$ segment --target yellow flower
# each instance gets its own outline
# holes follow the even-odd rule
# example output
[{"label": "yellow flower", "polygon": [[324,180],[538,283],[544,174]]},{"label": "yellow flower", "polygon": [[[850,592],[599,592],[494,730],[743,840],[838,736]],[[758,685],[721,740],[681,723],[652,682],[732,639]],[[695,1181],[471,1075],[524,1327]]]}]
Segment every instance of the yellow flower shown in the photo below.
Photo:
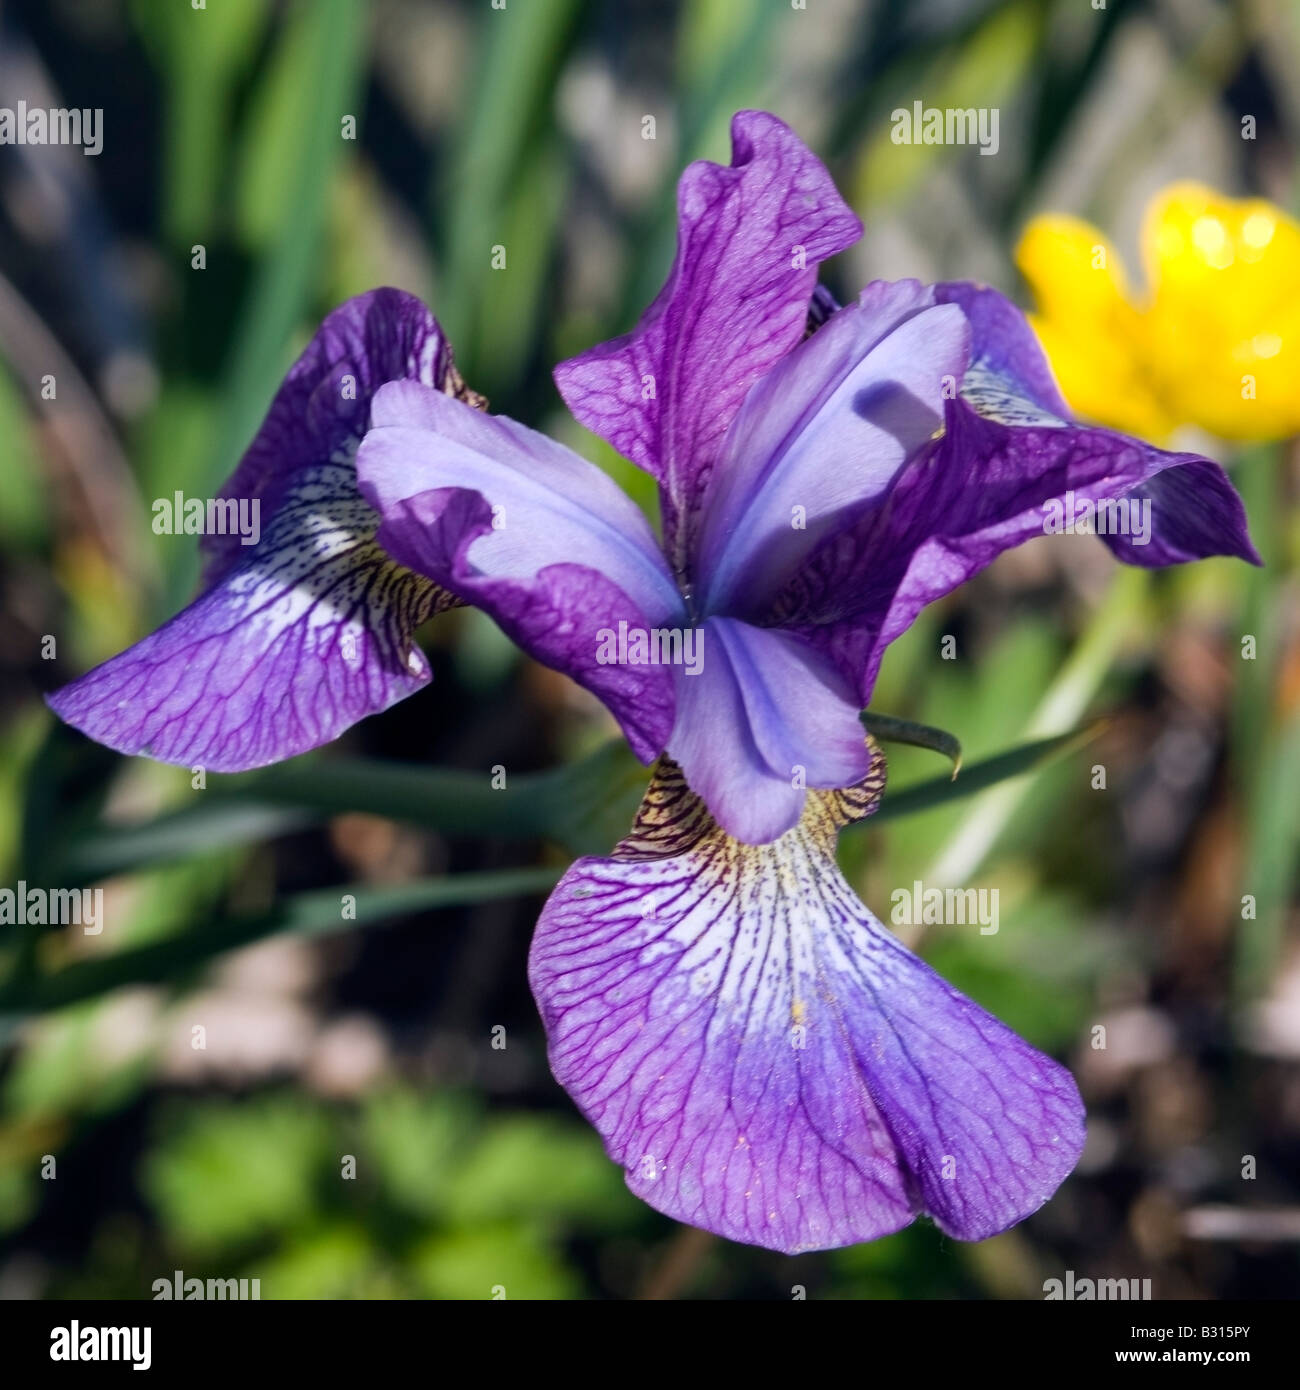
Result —
[{"label": "yellow flower", "polygon": [[1183,425],[1196,425],[1222,438],[1242,441],[1280,438],[1300,431],[1300,225],[1267,200],[1232,200],[1196,183],[1184,182],[1167,187],[1146,210],[1141,245],[1148,290],[1140,299],[1130,289],[1120,257],[1099,230],[1076,218],[1050,214],[1031,221],[1016,250],[1016,262],[1033,290],[1040,312],[1030,316],[1068,402],[1080,415],[1140,435],[1165,440]]}]

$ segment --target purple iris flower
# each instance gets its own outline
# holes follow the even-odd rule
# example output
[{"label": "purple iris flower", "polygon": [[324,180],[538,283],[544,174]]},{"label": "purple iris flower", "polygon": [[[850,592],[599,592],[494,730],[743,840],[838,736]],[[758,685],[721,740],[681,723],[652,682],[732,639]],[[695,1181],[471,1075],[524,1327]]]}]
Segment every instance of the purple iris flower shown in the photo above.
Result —
[{"label": "purple iris flower", "polygon": [[[319,745],[430,679],[413,631],[431,614],[459,602],[481,606],[525,651],[598,695],[654,775],[632,833],[608,856],[575,862],[545,905],[529,966],[555,1072],[645,1200],[671,1217],[787,1253],[864,1241],[902,1228],[923,1212],[958,1239],[987,1238],[1037,1210],[1075,1166],[1084,1138],[1083,1107],[1070,1074],[940,979],[871,916],[835,866],[838,829],[872,812],[884,788],[884,760],[860,726],[884,649],[932,602],[1044,526],[1045,507],[1063,498],[1150,502],[1150,536],[1106,536],[1120,559],[1153,567],[1224,553],[1256,561],[1239,499],[1216,463],[1073,422],[1023,315],[997,292],[967,284],[874,283],[843,309],[816,287],[817,266],[863,232],[817,158],[774,116],[745,111],[734,118],[732,165],[692,164],[680,181],[677,258],[663,290],[632,333],[560,365],[555,379],[574,416],[659,481],[663,541],[607,475],[553,440],[484,410],[457,378],[439,325],[413,297],[380,289],[335,310],[291,372],[224,496],[259,499],[268,521],[256,547],[208,536],[205,592],[166,626],[51,699],[61,717],[118,750],[225,772],[259,766]],[[610,634],[696,634],[703,660],[688,665],[609,659]]]}]

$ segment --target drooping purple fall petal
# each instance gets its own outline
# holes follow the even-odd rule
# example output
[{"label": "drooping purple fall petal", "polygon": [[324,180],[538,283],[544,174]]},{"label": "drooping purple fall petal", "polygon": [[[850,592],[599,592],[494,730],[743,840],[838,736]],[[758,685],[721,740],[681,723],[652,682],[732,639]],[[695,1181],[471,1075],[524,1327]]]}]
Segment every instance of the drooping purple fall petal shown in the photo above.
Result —
[{"label": "drooping purple fall petal", "polygon": [[[1144,480],[1121,495],[1131,500],[1149,500],[1153,533],[1140,544],[1122,534],[1104,533],[1100,537],[1121,561],[1145,567],[1161,567],[1225,554],[1259,565],[1260,559],[1250,539],[1243,503],[1221,466],[1197,454],[1150,452],[1159,456]],[[963,384],[963,399],[972,409],[1013,428],[1025,413],[1024,401],[1063,421],[1073,420],[1055,382],[1046,355],[1022,312],[997,291],[965,282],[948,282],[934,286],[937,301],[960,306],[972,324],[974,369]],[[1099,449],[1115,448],[1105,437],[1128,439],[1113,431],[1095,430]]]},{"label": "drooping purple fall petal", "polygon": [[244,546],[238,534],[204,536],[206,592],[163,627],[48,698],[59,717],[116,750],[224,773],[265,765],[328,742],[358,720],[411,694],[430,679],[427,661],[411,638],[421,621],[459,601],[421,576],[402,569],[374,542],[378,518],[358,492],[354,462],[356,446],[368,425],[372,393],[381,382],[406,377],[440,390],[456,389],[451,355],[436,320],[415,297],[383,288],[350,300],[330,314],[282,383],[261,429],[220,496],[259,504],[262,532],[256,545]]},{"label": "drooping purple fall petal", "polygon": [[373,408],[373,427],[360,448],[357,464],[363,491],[385,519],[378,540],[394,558],[482,608],[531,656],[569,675],[602,699],[623,727],[636,754],[648,762],[663,749],[673,722],[673,681],[670,667],[603,663],[601,634],[625,627],[642,632],[686,624],[683,603],[643,514],[606,474],[557,443],[510,420],[489,416],[412,382],[398,382],[379,391]]},{"label": "drooping purple fall petal", "polygon": [[862,233],[861,223],[840,197],[823,165],[785,124],[766,112],[742,111],[732,119],[733,160],[729,168],[702,160],[688,167],[678,185],[678,251],[667,282],[634,331],[562,363],[555,371],[557,386],[576,418],[661,482],[666,551],[675,572],[685,572],[693,511],[717,459],[723,436],[750,386],[802,339],[819,262],[851,245]]},{"label": "drooping purple fall petal", "polygon": [[1112,534],[1105,537],[1121,557],[1156,566],[1220,553],[1256,561],[1239,498],[1217,465],[1197,455],[1167,452],[1114,431],[1081,426],[1051,413],[1054,385],[1024,317],[993,291],[938,287],[968,312],[974,333],[971,363],[957,399],[948,401],[944,435],[910,460],[880,497],[867,503],[820,543],[774,604],[768,619],[801,632],[835,660],[867,704],[885,647],[910,626],[923,607],[957,588],[1007,549],[1046,532],[1052,505],[1082,507],[1119,499],[1150,500],[1151,533],[1146,547]]},{"label": "drooping purple fall petal", "polygon": [[1213,461],[1194,455],[1186,455],[1188,461],[1152,475],[1124,495],[1127,500],[1149,506],[1152,525],[1151,535],[1144,543],[1122,534],[1109,533],[1100,537],[1119,561],[1149,569],[1190,562],[1217,555],[1230,555],[1258,565],[1262,562],[1250,538],[1244,504],[1223,469]]},{"label": "drooping purple fall petal", "polygon": [[547,1029],[552,1069],[625,1169],[630,1188],[659,1211],[733,1239],[791,1253],[866,1241],[898,1230],[923,1212],[957,1239],[982,1240],[1026,1218],[1049,1198],[1077,1162],[1084,1136],[1082,1105],[1070,1074],[943,981],[880,925],[855,896],[834,863],[838,829],[872,810],[884,781],[879,762],[867,783],[843,792],[810,793],[801,823],[775,844],[753,849],[726,837],[669,763],[653,781],[633,831],[608,858],[581,859],[566,874],[542,913],[530,956],[530,981]]}]

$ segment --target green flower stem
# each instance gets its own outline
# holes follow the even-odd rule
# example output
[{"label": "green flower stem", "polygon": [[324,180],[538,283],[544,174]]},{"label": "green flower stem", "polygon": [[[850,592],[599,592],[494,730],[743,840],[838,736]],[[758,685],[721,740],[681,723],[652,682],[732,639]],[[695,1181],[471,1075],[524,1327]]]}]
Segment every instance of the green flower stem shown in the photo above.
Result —
[{"label": "green flower stem", "polygon": [[1297,834],[1300,829],[1300,708],[1280,717],[1273,706],[1284,636],[1281,609],[1285,594],[1278,568],[1284,563],[1285,451],[1281,445],[1250,451],[1236,472],[1257,549],[1266,563],[1248,573],[1241,610],[1239,639],[1254,638],[1255,658],[1234,663],[1238,668],[1230,737],[1238,779],[1237,796],[1245,811],[1246,830],[1240,886],[1240,925],[1234,945],[1233,996],[1238,1007],[1262,997],[1277,968],[1284,943],[1288,903],[1296,882]]},{"label": "green flower stem", "polygon": [[[1045,693],[1022,733],[1029,742],[1064,733],[1078,724],[1101,685],[1117,654],[1137,629],[1149,593],[1150,575],[1146,571],[1127,567],[1118,571],[1063,669]],[[965,884],[979,870],[1022,801],[1033,779],[1028,774],[1000,783],[978,797],[927,872],[926,881],[941,885]]]}]

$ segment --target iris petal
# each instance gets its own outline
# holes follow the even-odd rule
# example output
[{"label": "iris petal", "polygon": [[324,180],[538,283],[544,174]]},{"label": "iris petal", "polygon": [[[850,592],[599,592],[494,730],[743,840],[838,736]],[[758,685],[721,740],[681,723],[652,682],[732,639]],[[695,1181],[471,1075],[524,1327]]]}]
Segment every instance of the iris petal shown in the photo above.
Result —
[{"label": "iris petal", "polygon": [[747,843],[760,844],[779,837],[799,820],[807,787],[843,787],[860,779],[868,771],[858,707],[851,690],[828,660],[810,644],[797,636],[727,618],[711,617],[702,628],[702,668],[698,674],[677,673],[677,719],[668,748],[691,785],[730,834]]},{"label": "iris petal", "polygon": [[915,281],[876,284],[777,364],[750,392],[729,431],[720,463],[705,493],[701,519],[698,573],[707,579],[703,602],[706,611],[762,616],[801,561],[845,514],[882,493],[906,461],[927,444],[943,421],[945,383],[953,391],[967,369],[971,331],[959,306],[934,304],[932,291]]},{"label": "iris petal", "polygon": [[641,511],[599,469],[554,442],[511,421],[483,415],[407,382],[378,393],[374,427],[361,446],[357,460],[363,490],[385,518],[378,539],[391,556],[486,611],[521,648],[543,663],[563,671],[602,700],[618,720],[638,756],[649,762],[664,748],[674,721],[674,682],[670,666],[608,661],[613,636],[623,629],[643,633],[686,624],[685,608]]},{"label": "iris petal", "polygon": [[1123,560],[1154,566],[1225,554],[1257,562],[1239,497],[1218,465],[1195,454],[1167,452],[1116,431],[1082,426],[1057,413],[1063,406],[1038,343],[1020,312],[995,291],[957,284],[936,286],[937,298],[961,306],[973,328],[972,360],[956,399],[948,402],[944,434],[902,468],[887,491],[823,540],[773,605],[773,618],[805,635],[836,661],[867,704],[885,647],[910,626],[922,608],[958,587],[1006,550],[1047,531],[1054,507],[1091,505],[1112,500],[1151,504],[1145,545],[1136,542],[1142,518],[1129,534],[1102,537]]},{"label": "iris petal", "polygon": [[876,760],[869,780],[845,792],[810,793],[801,823],[773,845],[739,845],[717,826],[671,764],[661,764],[631,835],[607,858],[580,859],[566,874],[542,913],[530,957],[530,981],[546,1026],[553,1072],[597,1130],[634,1191],[659,1211],[733,1239],[791,1253],[869,1240],[897,1230],[923,1212],[956,1238],[974,1240],[1002,1231],[1042,1206],[1072,1169],[1083,1143],[1083,1110],[1071,1076],[945,982],[888,933],[857,899],[835,865],[838,828],[871,812],[883,786],[883,762]]},{"label": "iris petal", "polygon": [[562,445],[506,417],[488,415],[416,382],[394,382],[376,394],[371,431],[357,456],[362,490],[385,515],[398,501],[435,488],[462,488],[482,494],[494,507],[492,531],[474,547],[473,563],[485,572],[527,579],[545,564],[563,560],[598,569],[635,599],[646,618],[656,623],[682,620],[683,604],[645,515],[606,473]]},{"label": "iris petal", "polygon": [[357,443],[368,424],[372,393],[383,382],[406,375],[440,390],[458,389],[450,352],[437,322],[418,299],[386,288],[350,300],[329,315],[280,388],[265,421],[221,497],[258,503],[262,519],[259,543],[245,548],[236,534],[204,536],[206,592],[159,630],[50,697],[49,704],[66,722],[119,751],[224,772],[265,765],[327,742],[355,722],[413,693],[430,679],[428,663],[412,639],[418,624],[459,599],[398,565],[373,540],[379,519],[358,492],[354,460]]},{"label": "iris petal", "polygon": [[802,338],[819,262],[852,244],[862,233],[861,223],[842,200],[823,165],[785,124],[764,111],[742,111],[732,120],[732,165],[696,162],[683,173],[678,190],[678,251],[668,280],[633,332],[562,363],[554,374],[560,391],[576,418],[661,482],[666,551],[675,570],[685,572],[694,513],[729,424],[750,386]]}]

